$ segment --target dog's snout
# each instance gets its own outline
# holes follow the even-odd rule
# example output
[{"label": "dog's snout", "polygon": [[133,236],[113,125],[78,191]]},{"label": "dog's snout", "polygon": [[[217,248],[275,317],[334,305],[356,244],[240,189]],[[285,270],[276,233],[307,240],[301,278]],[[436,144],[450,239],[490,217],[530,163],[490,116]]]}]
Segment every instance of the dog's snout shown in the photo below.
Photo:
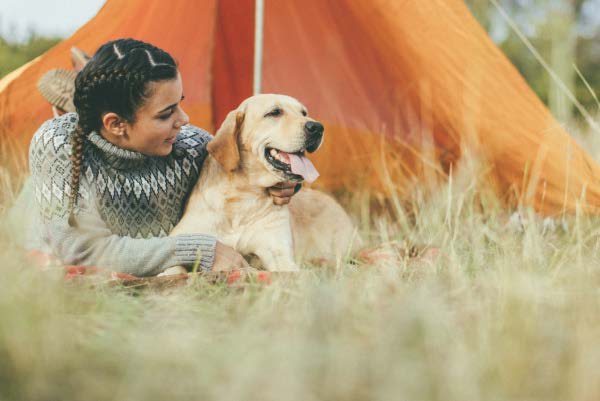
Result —
[{"label": "dog's snout", "polygon": [[324,129],[322,124],[318,122],[314,121],[309,121],[305,123],[305,130],[308,134],[312,136],[316,136],[317,135],[322,136],[323,132]]},{"label": "dog's snout", "polygon": [[322,124],[318,122],[314,121],[309,121],[304,124],[304,129],[307,135],[306,143],[306,147],[307,151],[312,153],[318,149],[322,141],[324,128]]}]

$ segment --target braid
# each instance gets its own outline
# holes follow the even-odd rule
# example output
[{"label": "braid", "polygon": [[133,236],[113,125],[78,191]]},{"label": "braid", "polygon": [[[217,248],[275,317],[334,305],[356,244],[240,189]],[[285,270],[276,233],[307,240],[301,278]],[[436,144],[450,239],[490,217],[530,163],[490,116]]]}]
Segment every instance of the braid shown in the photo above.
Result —
[{"label": "braid", "polygon": [[76,205],[79,192],[80,181],[83,156],[83,152],[84,132],[79,124],[73,135],[71,142],[71,154],[70,158],[72,165],[69,199],[69,206],[68,204],[69,215],[68,222],[70,226],[74,227],[76,224],[74,217],[74,210]]},{"label": "braid", "polygon": [[79,118],[77,128],[73,134],[70,160],[72,164],[71,189],[69,196],[69,225],[75,226],[74,212],[77,204],[83,160],[83,147],[85,136],[94,131],[100,132],[102,125],[102,115],[107,112],[113,112],[129,123],[134,123],[137,111],[149,95],[147,83],[151,82],[172,79],[177,76],[177,65],[173,58],[166,52],[147,43],[131,39],[121,39],[103,44],[88,63],[77,75],[75,82],[74,104]]}]

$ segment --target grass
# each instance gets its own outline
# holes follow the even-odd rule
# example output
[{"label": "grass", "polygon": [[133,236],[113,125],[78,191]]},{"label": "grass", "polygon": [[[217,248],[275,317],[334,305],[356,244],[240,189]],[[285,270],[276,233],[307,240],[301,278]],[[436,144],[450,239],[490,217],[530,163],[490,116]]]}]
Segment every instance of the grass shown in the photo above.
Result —
[{"label": "grass", "polygon": [[[525,209],[515,218],[493,198],[475,191],[472,176],[452,181],[432,196],[415,195],[414,202],[379,215],[365,201],[369,194],[346,194],[343,200],[370,246],[382,248],[378,262],[354,264],[344,260],[325,268],[308,267],[296,278],[240,288],[194,280],[182,288],[162,292],[133,290],[87,282],[64,282],[62,271],[37,269],[9,239],[0,244],[0,400],[301,400],[442,400],[446,401],[565,400],[600,400],[600,220],[584,215],[568,216],[552,225]],[[0,171],[0,213],[14,200],[22,177],[8,173],[25,165],[0,143],[3,164],[12,168]],[[395,251],[393,244],[429,244],[441,250],[435,260],[411,259]],[[600,139],[591,136],[578,138],[596,159],[600,159]]]},{"label": "grass", "polygon": [[[8,240],[1,245],[0,316],[0,400],[163,400],[167,399],[240,400],[582,400],[600,400],[600,268],[600,221],[583,215],[570,217],[554,228],[525,209],[519,224],[494,202],[483,203],[481,194],[472,189],[458,191],[456,181],[429,198],[416,196],[411,208],[375,216],[360,193],[346,200],[347,207],[360,224],[361,233],[373,247],[405,242],[438,246],[441,254],[436,260],[411,260],[388,247],[388,256],[370,264],[353,264],[342,261],[326,268],[306,267],[305,273],[294,279],[237,288],[197,280],[180,289],[161,292],[128,290],[114,286],[67,282],[57,270],[42,271],[32,266]],[[0,180],[6,192],[11,192],[7,178]]]}]

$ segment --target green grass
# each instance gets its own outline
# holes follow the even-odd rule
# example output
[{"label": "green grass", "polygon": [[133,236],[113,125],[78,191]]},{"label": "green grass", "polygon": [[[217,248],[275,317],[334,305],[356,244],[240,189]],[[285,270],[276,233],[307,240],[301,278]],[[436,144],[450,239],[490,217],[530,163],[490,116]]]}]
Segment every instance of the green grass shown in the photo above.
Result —
[{"label": "green grass", "polygon": [[61,41],[63,38],[55,37],[44,37],[31,33],[25,42],[19,43],[8,41],[4,38],[0,36],[0,78],[6,75],[29,61],[40,55]]},{"label": "green grass", "polygon": [[434,260],[410,260],[388,248],[388,257],[367,265],[341,262],[326,268],[309,267],[297,278],[238,288],[197,280],[182,288],[165,291],[134,291],[114,286],[64,281],[58,270],[43,271],[31,265],[9,241],[3,243],[0,288],[0,400],[183,400],[312,400],[333,399],[370,400],[600,400],[600,221],[586,216],[569,217],[553,231],[531,212],[523,210],[524,226],[510,225],[510,213],[472,189],[458,190],[456,182],[423,201],[418,195],[412,207],[377,218],[357,195],[345,202],[372,247],[396,243],[429,244],[440,248],[440,256]]}]

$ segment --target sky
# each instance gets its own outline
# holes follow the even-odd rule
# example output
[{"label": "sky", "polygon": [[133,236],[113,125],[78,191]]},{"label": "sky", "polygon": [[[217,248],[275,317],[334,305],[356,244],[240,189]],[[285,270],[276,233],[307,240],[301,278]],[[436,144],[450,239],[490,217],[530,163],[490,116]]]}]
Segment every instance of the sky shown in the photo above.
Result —
[{"label": "sky", "polygon": [[57,35],[63,37],[69,36],[94,16],[104,3],[104,0],[0,0],[0,34],[8,39],[25,40],[28,36],[28,32],[34,29],[36,33],[47,35]]}]

